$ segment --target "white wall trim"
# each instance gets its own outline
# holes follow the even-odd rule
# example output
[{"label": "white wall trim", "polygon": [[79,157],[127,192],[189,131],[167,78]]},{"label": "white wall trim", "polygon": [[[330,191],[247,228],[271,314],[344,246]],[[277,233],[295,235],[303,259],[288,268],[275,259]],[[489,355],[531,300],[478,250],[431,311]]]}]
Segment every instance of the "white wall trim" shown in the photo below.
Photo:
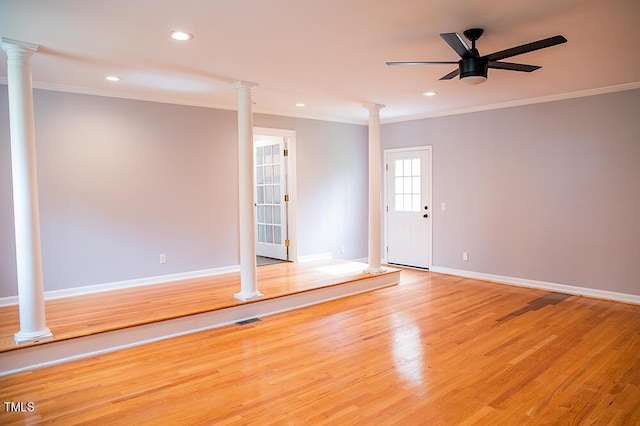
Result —
[{"label": "white wall trim", "polygon": [[463,114],[515,107],[541,103],[551,102],[604,94],[622,91],[640,89],[640,81],[630,83],[567,93],[540,97],[516,100],[507,102],[461,108],[457,108],[443,111],[437,111],[429,113],[383,120],[382,124],[401,122]]},{"label": "white wall trim", "polygon": [[[84,286],[58,290],[44,291],[45,300],[50,300],[62,298],[96,293],[120,289],[130,288],[151,285],[164,284],[182,280],[192,279],[231,273],[235,273],[240,271],[240,265],[235,265],[202,270],[171,274],[161,276],[151,277],[115,282]],[[0,298],[0,307],[14,305],[18,305],[18,296],[9,296]]]},{"label": "white wall trim", "polygon": [[298,256],[298,261],[301,262],[308,262],[315,261],[328,260],[333,259],[333,254],[330,252],[326,252],[322,253],[319,253],[310,255]]},{"label": "white wall trim", "polygon": [[483,280],[493,282],[518,286],[523,287],[553,291],[563,293],[590,297],[640,305],[640,295],[635,295],[604,290],[573,286],[569,285],[512,277],[491,274],[450,268],[444,267],[434,266],[429,269],[433,272],[463,277]]}]

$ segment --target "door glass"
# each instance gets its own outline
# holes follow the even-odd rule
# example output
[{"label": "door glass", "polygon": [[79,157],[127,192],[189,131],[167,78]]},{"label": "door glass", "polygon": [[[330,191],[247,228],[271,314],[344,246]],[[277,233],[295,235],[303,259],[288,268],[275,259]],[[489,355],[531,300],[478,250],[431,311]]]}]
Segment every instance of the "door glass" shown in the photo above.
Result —
[{"label": "door glass", "polygon": [[281,175],[282,152],[279,143],[261,146],[256,148],[256,190],[258,233],[258,242],[274,244],[282,244],[281,211],[282,206]]},{"label": "door glass", "polygon": [[420,173],[421,169],[420,158],[395,160],[394,166],[395,172],[394,199],[395,197],[394,207],[395,211],[402,212],[420,212],[421,191],[420,184]]}]

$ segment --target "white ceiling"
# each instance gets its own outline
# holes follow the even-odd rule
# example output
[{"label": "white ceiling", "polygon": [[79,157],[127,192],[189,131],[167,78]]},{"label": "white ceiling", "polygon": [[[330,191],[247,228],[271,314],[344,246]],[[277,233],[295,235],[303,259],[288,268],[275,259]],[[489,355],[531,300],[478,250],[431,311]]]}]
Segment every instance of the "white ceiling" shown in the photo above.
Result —
[{"label": "white ceiling", "polygon": [[[31,61],[34,87],[75,92],[235,109],[237,102],[233,81],[246,80],[260,84],[254,91],[254,111],[357,123],[365,123],[368,115],[362,103],[386,104],[380,115],[385,122],[522,103],[526,100],[554,99],[572,93],[589,93],[640,87],[640,33],[635,22],[640,18],[640,0],[481,0],[90,0],[0,0],[0,36],[41,45]],[[471,27],[485,27],[485,34],[477,44],[482,55],[559,34],[568,38],[568,43],[510,58],[509,61],[543,66],[531,74],[490,69],[487,83],[469,87],[456,79],[442,82],[437,79],[455,69],[455,65],[387,67],[386,60],[458,60],[456,53],[438,36],[443,32],[460,32]],[[194,40],[177,43],[168,36],[176,28],[194,34]],[[113,84],[103,78],[108,75],[118,75],[122,80]],[[427,90],[438,92],[434,97],[421,96]],[[6,83],[6,66],[2,67],[0,78]],[[304,101],[304,108],[294,106]]]}]

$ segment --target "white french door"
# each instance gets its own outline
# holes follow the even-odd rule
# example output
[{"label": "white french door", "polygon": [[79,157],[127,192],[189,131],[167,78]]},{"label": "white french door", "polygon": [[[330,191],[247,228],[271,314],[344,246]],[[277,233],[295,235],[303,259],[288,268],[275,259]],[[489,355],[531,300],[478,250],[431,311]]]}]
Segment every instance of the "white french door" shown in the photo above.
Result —
[{"label": "white french door", "polygon": [[256,222],[256,255],[285,260],[289,260],[288,245],[289,247],[287,211],[287,162],[285,156],[286,142],[284,136],[262,135],[254,134],[254,141],[255,183]]},{"label": "white french door", "polygon": [[386,222],[386,259],[388,263],[425,268],[431,267],[431,240],[432,218],[431,193],[431,147],[386,150],[385,154]]}]

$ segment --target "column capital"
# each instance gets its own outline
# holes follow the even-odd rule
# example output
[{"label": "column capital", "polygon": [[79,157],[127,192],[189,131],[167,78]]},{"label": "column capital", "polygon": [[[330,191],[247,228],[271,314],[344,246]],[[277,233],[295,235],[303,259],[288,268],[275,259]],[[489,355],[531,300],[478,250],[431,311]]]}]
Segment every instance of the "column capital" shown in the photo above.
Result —
[{"label": "column capital", "polygon": [[34,44],[20,41],[4,37],[0,37],[1,45],[2,49],[6,52],[9,59],[19,59],[23,58],[27,59],[34,53],[39,49],[39,45]]},{"label": "column capital", "polygon": [[370,113],[378,113],[380,110],[381,109],[385,107],[385,105],[372,103],[366,103],[362,105],[364,106],[363,107],[369,110]]},{"label": "column capital", "polygon": [[258,86],[258,83],[242,80],[240,80],[233,83],[232,84],[234,88],[239,89],[243,88],[250,89],[250,90]]}]

